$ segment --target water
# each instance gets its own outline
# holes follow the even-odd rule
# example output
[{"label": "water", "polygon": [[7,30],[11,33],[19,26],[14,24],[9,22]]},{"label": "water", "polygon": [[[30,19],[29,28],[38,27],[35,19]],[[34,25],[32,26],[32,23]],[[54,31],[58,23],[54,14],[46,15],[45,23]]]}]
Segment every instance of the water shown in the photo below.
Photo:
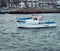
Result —
[{"label": "water", "polygon": [[43,18],[44,16],[44,20],[53,21],[55,21],[57,23],[57,27],[56,28],[52,28],[40,29],[21,29],[23,28],[19,29],[17,27],[16,22],[16,18],[23,17],[29,17],[33,15],[31,14],[26,14],[28,15],[24,14],[0,14],[0,51],[60,51],[60,13],[55,13],[51,14],[50,13],[46,14],[41,14]]}]

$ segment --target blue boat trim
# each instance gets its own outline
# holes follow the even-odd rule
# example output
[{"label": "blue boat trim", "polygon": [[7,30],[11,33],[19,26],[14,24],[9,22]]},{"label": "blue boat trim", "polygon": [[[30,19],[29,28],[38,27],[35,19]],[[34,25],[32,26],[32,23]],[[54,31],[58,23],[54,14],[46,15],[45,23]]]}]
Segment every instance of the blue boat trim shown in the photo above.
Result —
[{"label": "blue boat trim", "polygon": [[47,24],[52,24],[56,22],[54,22],[44,22]]},{"label": "blue boat trim", "polygon": [[29,18],[15,18],[18,20],[23,20],[32,19],[32,17],[27,17]]}]

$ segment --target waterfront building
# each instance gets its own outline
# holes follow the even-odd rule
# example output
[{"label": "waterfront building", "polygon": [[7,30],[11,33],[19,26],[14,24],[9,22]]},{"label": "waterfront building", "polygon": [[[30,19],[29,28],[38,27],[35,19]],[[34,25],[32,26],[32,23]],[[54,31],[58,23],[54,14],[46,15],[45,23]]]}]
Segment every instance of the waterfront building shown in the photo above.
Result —
[{"label": "waterfront building", "polygon": [[29,7],[34,7],[43,8],[50,7],[48,8],[53,7],[56,5],[57,0],[24,0],[22,1],[26,3],[25,4]]},{"label": "waterfront building", "polygon": [[59,10],[60,8],[60,1],[57,1],[57,6],[56,6]]},{"label": "waterfront building", "polygon": [[20,3],[20,8],[24,8],[25,7],[25,3],[23,2]]},{"label": "waterfront building", "polygon": [[0,9],[2,5],[1,0],[0,1]]},{"label": "waterfront building", "polygon": [[0,9],[2,7],[6,7],[6,1],[4,0],[0,0]]},{"label": "waterfront building", "polygon": [[40,8],[51,8],[55,7],[58,0],[4,0],[3,4],[4,3],[3,5],[1,2],[3,0],[0,0],[0,7],[5,4],[6,4],[7,7],[16,8],[21,8],[21,2],[25,2],[24,3],[27,8],[33,7]]}]

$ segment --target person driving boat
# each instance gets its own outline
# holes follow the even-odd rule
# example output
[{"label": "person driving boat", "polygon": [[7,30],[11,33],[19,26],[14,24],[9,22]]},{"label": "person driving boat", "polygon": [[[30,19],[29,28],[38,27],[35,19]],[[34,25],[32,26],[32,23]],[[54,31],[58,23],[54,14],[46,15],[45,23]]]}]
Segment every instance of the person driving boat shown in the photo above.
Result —
[{"label": "person driving boat", "polygon": [[33,15],[33,20],[38,20],[39,21],[43,20],[42,16],[38,15]]}]

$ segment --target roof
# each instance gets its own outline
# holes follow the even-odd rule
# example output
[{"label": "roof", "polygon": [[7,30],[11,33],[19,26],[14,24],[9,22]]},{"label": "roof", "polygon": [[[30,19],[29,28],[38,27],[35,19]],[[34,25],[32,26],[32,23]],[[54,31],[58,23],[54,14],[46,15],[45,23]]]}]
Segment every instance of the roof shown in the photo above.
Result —
[{"label": "roof", "polygon": [[60,1],[57,1],[57,5],[60,5]]}]

